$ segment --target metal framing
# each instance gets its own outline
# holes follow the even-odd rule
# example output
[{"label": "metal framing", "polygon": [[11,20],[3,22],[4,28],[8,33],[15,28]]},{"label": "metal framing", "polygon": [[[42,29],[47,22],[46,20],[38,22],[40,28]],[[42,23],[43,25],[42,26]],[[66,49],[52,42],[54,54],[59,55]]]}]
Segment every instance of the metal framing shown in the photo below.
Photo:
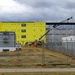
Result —
[{"label": "metal framing", "polygon": [[46,22],[46,25],[75,25],[75,22],[62,22],[64,23],[60,22],[62,23],[58,22]]}]

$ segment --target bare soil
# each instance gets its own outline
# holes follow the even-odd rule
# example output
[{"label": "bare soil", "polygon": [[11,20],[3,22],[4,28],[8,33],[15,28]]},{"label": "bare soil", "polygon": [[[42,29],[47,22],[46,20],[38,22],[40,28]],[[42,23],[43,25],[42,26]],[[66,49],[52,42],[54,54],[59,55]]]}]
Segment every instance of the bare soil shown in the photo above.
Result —
[{"label": "bare soil", "polygon": [[11,73],[0,73],[0,75],[75,75],[75,72],[58,72],[52,73],[54,72],[48,73],[43,73],[45,72],[37,73],[15,73],[17,72],[13,73],[9,72]]},{"label": "bare soil", "polygon": [[[60,65],[62,66],[58,65],[54,66],[54,65],[50,65],[54,63],[55,64],[55,63],[58,64],[62,64],[60,63],[64,64],[67,63],[65,64],[71,63],[75,63],[75,60],[70,57],[65,55],[66,54],[62,54],[58,52],[56,52],[49,50],[44,49],[35,47],[23,47],[21,51],[7,52],[1,52],[0,55],[0,67],[5,67],[3,68],[7,67],[6,68],[8,67],[9,69],[9,67],[14,68],[12,67],[16,68],[16,67],[20,68],[18,67],[26,68],[30,67],[28,68],[42,67],[49,67],[47,68],[52,67],[50,68],[55,67],[70,67],[67,65]],[[41,65],[44,64],[46,65]]]}]

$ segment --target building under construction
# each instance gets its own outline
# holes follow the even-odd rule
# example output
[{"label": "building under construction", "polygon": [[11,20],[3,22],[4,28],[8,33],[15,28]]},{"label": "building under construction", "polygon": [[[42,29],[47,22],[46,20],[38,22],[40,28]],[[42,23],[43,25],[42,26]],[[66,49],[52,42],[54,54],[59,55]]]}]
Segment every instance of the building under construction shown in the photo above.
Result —
[{"label": "building under construction", "polygon": [[[44,22],[0,22],[0,32],[4,31],[15,32],[16,34],[16,43],[17,43],[26,44],[24,43],[31,41],[29,42],[39,39],[46,31],[46,23]],[[41,39],[45,41],[47,39],[45,37]]]}]

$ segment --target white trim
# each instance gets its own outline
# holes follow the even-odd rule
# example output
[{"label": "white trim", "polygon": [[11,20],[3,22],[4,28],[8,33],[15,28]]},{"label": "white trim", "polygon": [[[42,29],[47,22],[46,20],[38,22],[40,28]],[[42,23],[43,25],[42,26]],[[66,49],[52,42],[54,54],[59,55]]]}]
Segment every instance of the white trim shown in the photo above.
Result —
[{"label": "white trim", "polygon": [[0,52],[3,52],[3,49],[9,49],[9,51],[15,51],[16,49],[16,47],[0,47]]}]

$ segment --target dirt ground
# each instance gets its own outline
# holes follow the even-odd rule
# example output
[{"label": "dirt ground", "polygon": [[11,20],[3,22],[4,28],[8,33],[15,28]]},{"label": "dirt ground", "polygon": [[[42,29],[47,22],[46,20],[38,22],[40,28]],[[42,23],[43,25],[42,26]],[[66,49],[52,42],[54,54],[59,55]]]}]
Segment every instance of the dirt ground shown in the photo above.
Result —
[{"label": "dirt ground", "polygon": [[[21,51],[7,52],[1,52],[0,55],[0,67],[12,67],[13,66],[14,67],[19,66],[17,67],[22,67],[27,68],[25,67],[29,68],[27,67],[31,68],[34,67],[32,68],[37,67],[54,67],[56,66],[50,65],[51,63],[55,63],[59,64],[64,63],[75,63],[75,60],[70,57],[65,55],[66,54],[63,54],[56,52],[48,50],[42,48],[32,47],[23,47]],[[68,67],[68,65],[61,65],[62,68],[63,67]],[[42,64],[47,64],[44,66],[42,66]],[[59,66],[57,64],[56,68],[57,67],[61,67]]]},{"label": "dirt ground", "polygon": [[48,73],[41,73],[43,72],[39,73],[18,73],[14,72],[16,73],[0,73],[0,75],[75,75],[75,71],[74,73],[72,72],[58,72],[52,73],[54,72]]}]

